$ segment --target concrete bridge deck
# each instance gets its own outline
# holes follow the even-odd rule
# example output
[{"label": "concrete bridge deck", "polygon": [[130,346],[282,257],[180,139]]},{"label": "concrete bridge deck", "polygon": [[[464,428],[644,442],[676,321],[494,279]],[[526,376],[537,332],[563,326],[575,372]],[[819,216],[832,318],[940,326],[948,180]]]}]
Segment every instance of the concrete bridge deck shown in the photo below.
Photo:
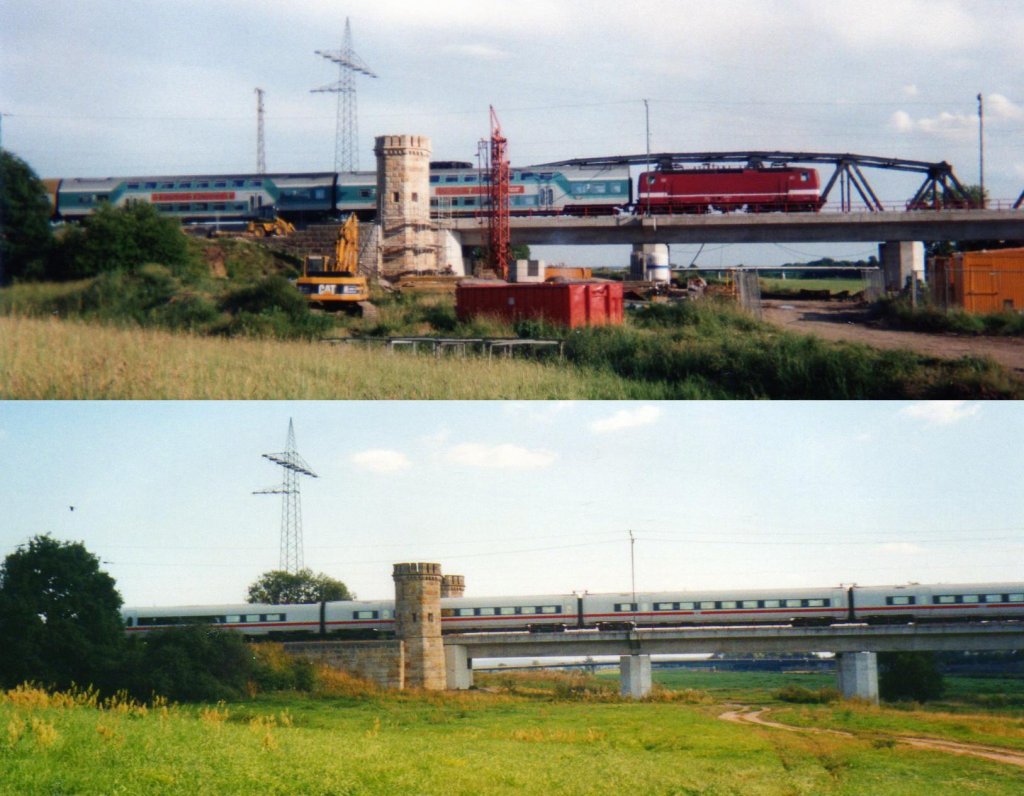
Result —
[{"label": "concrete bridge deck", "polygon": [[[954,210],[899,212],[805,213],[739,213],[691,215],[577,217],[571,216],[513,216],[511,220],[511,239],[513,244],[545,245],[588,245],[666,243],[698,244],[709,243],[929,241],[940,240],[1001,240],[1024,239],[1024,210],[1001,209],[997,210]],[[485,245],[487,241],[486,218],[461,218],[452,220],[450,228],[459,235],[463,245]]]},{"label": "concrete bridge deck", "polygon": [[890,625],[847,624],[819,627],[765,626],[636,629],[631,631],[570,630],[560,633],[530,633],[526,632],[454,634],[444,636],[445,646],[464,646],[469,656],[482,658],[695,653],[770,653],[894,651],[980,651],[1024,649],[1024,622],[1005,622]]}]

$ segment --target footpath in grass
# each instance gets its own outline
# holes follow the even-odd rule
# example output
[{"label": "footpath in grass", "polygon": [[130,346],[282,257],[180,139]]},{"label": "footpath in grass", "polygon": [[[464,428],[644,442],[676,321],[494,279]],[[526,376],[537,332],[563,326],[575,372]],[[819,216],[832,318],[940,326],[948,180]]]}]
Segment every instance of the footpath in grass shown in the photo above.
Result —
[{"label": "footpath in grass", "polygon": [[609,794],[906,794],[1017,794],[1024,779],[1019,769],[987,761],[821,734],[780,731],[719,720],[725,704],[700,691],[662,692],[651,701],[636,703],[619,701],[610,688],[565,676],[551,688],[509,678],[485,681],[487,691],[450,694],[272,695],[237,704],[190,707],[137,705],[48,697],[30,688],[0,696],[0,794],[192,794]]}]

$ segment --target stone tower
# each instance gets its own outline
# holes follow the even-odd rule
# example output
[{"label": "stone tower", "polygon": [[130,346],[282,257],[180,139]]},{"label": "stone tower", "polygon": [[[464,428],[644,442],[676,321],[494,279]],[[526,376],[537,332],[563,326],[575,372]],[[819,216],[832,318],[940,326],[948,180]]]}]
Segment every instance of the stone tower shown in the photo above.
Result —
[{"label": "stone tower", "polygon": [[443,575],[441,586],[441,598],[452,597],[463,597],[465,589],[465,578],[461,575]]},{"label": "stone tower", "polygon": [[440,690],[446,689],[445,655],[441,633],[441,565],[434,563],[394,563],[393,577],[395,584],[395,629],[397,638],[404,642],[405,654],[405,683],[407,687]]},{"label": "stone tower", "polygon": [[408,272],[423,272],[437,269],[437,247],[436,234],[431,221],[429,169],[431,143],[429,137],[410,135],[386,135],[375,138],[375,152],[377,159],[377,212],[380,229],[381,273],[386,277]]}]

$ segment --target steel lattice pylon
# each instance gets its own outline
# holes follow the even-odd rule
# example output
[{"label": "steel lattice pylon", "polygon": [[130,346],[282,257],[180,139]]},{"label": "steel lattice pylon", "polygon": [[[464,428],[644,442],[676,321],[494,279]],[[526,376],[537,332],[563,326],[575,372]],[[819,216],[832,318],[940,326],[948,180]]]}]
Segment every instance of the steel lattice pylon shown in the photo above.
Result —
[{"label": "steel lattice pylon", "polygon": [[299,477],[304,475],[316,478],[316,474],[295,450],[295,437],[293,423],[290,418],[286,448],[282,453],[263,454],[263,457],[283,468],[283,480],[280,485],[256,491],[252,494],[282,494],[282,504],[280,552],[280,569],[294,574],[304,567],[303,556],[302,527]]},{"label": "steel lattice pylon", "polygon": [[350,22],[346,17],[344,38],[341,51],[315,51],[315,53],[339,65],[338,80],[334,83],[312,90],[312,93],[333,93],[337,94],[336,115],[335,159],[334,164],[335,171],[355,172],[358,168],[358,132],[355,75],[359,73],[375,78],[377,77],[353,50]]}]

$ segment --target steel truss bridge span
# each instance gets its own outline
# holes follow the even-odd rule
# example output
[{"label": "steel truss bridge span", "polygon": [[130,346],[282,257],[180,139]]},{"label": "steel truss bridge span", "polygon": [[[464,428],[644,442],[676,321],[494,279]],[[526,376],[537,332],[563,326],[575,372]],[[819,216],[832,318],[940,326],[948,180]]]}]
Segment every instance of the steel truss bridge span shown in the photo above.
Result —
[{"label": "steel truss bridge span", "polygon": [[[739,164],[750,168],[785,167],[796,164],[831,165],[835,169],[822,190],[822,199],[827,200],[838,184],[840,194],[839,201],[842,211],[851,211],[854,192],[870,211],[881,212],[885,210],[864,173],[865,168],[914,173],[923,175],[922,183],[908,203],[908,207],[970,207],[974,202],[948,162],[931,162],[845,153],[779,151],[765,151],[666,153],[580,158],[542,164],[539,167],[580,166],[592,167],[634,165],[654,165],[660,171],[677,171],[688,165],[716,165]],[[1019,207],[1024,200],[1023,192],[1014,207]]]},{"label": "steel truss bridge span", "polygon": [[1024,622],[973,622],[911,625],[871,625],[855,624],[820,627],[766,626],[637,629],[625,631],[568,630],[560,633],[530,633],[526,632],[450,634],[444,636],[445,647],[464,647],[468,658],[543,657],[715,653],[771,653],[937,651],[983,651],[1024,649]]}]

